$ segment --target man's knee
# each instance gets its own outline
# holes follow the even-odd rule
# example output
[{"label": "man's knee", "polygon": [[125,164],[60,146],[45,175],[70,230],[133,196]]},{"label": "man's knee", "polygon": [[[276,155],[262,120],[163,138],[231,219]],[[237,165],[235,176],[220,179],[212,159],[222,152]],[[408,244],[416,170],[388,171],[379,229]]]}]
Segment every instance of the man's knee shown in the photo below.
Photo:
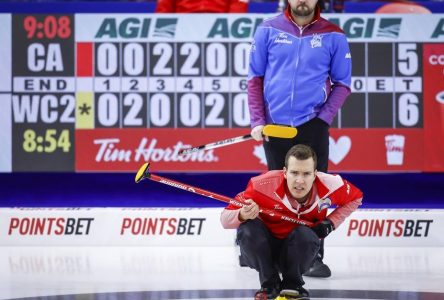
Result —
[{"label": "man's knee", "polygon": [[290,245],[296,245],[297,247],[301,247],[305,249],[310,250],[310,252],[315,252],[319,251],[320,243],[320,241],[318,237],[312,229],[306,226],[299,226],[293,230],[289,235],[287,239]]},{"label": "man's knee", "polygon": [[258,219],[253,219],[255,220],[250,220],[240,225],[237,235],[237,241],[241,246],[246,247],[244,246],[251,247],[260,247],[269,244],[268,238],[269,234],[266,229],[264,224]]}]

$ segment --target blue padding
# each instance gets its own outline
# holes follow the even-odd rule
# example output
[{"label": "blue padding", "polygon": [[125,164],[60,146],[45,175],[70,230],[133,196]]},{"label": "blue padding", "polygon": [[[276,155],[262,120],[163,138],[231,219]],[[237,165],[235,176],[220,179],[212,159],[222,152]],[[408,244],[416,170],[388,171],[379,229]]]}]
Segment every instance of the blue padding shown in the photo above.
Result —
[{"label": "blue padding", "polygon": [[[44,2],[34,2],[30,1],[18,2],[14,2],[4,1],[0,2],[0,12],[21,13],[152,13],[155,11],[156,1],[144,2],[106,1],[94,0],[96,1],[60,1],[48,0]],[[344,5],[346,13],[373,13],[381,6],[388,3],[385,1],[362,1],[358,2],[350,1],[345,1]],[[248,9],[249,13],[275,13],[277,8],[278,1],[270,1],[268,2],[250,2]],[[444,13],[444,4],[439,1],[420,1],[420,4],[426,7],[434,13]]]},{"label": "blue padding", "polygon": [[14,2],[10,3],[6,2],[0,2],[0,12],[21,13],[84,13],[151,13],[155,11],[156,3],[154,2],[136,2],[130,3],[122,1],[123,2],[111,2],[105,1],[101,2],[83,1],[76,1],[70,2],[61,1],[57,2],[22,2],[24,3]]},{"label": "blue padding", "polygon": [[[119,173],[15,173],[13,174],[0,174],[0,207],[224,207],[224,203],[152,181],[146,180],[138,184],[134,184],[134,174]],[[365,196],[362,208],[444,208],[444,173],[413,173],[391,174],[355,174],[348,173],[342,175],[363,190]],[[244,188],[252,174],[203,173],[195,174],[167,174],[157,173],[162,176],[228,196],[233,197]]]}]

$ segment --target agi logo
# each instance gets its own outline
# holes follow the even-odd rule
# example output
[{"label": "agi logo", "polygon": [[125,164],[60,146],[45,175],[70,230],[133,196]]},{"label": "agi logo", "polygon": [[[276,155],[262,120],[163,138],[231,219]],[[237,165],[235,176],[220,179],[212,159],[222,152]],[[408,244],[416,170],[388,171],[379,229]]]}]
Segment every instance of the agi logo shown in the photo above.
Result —
[{"label": "agi logo", "polygon": [[157,19],[156,24],[153,35],[155,37],[174,38],[176,30],[177,24],[177,18],[161,18]]},{"label": "agi logo", "polygon": [[384,18],[380,20],[380,22],[376,37],[377,36],[379,37],[398,38],[401,27],[401,23],[402,19],[398,18]]},{"label": "agi logo", "polygon": [[372,38],[380,37],[387,38],[398,38],[400,33],[401,27],[402,18],[391,18],[359,17],[346,17],[342,18],[329,18],[328,20],[333,23],[339,26],[344,32],[349,39]]},{"label": "agi logo", "polygon": [[[105,39],[114,38],[132,39],[137,38],[161,37],[174,39],[178,20],[177,18],[159,18],[155,19],[130,17],[131,18],[104,18],[94,38],[107,38]],[[155,21],[155,29],[150,33],[150,29]]]}]

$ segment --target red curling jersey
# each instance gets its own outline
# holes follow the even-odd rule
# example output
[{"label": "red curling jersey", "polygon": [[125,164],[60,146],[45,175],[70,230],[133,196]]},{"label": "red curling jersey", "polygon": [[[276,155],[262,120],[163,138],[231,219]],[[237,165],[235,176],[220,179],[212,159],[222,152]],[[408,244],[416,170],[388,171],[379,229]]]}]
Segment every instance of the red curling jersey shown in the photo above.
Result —
[{"label": "red curling jersey", "polygon": [[156,13],[246,13],[248,10],[248,0],[182,0],[158,0],[156,8]]},{"label": "red curling jersey", "polygon": [[[305,203],[299,204],[296,200],[292,198],[287,188],[287,184],[282,170],[270,171],[249,180],[246,190],[237,195],[236,199],[242,200],[251,199],[257,203],[260,208],[274,210],[288,216],[293,216],[303,220],[315,223],[319,222],[327,218],[332,221],[336,229],[362,202],[363,193],[356,187],[339,175],[334,175],[321,172],[317,172],[316,178],[309,196]],[[280,238],[286,238],[293,229],[300,225],[289,222],[261,213],[259,217],[275,237]],[[239,208],[230,204],[224,210],[221,215],[221,222],[224,228],[237,228],[241,223],[238,219]],[[334,210],[327,216],[327,209],[334,207]]]}]

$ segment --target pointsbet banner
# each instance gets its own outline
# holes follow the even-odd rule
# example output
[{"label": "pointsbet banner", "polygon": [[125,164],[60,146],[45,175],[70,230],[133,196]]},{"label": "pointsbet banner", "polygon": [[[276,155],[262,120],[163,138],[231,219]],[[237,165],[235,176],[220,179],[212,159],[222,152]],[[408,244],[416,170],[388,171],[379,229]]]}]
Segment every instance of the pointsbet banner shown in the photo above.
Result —
[{"label": "pointsbet banner", "polygon": [[[67,246],[71,245],[94,246],[229,246],[235,246],[236,229],[223,229],[220,223],[220,214],[223,208],[195,208],[191,209],[169,208],[94,208],[1,208],[0,212],[2,216],[0,220],[0,246]],[[343,222],[326,240],[327,246],[416,247],[444,247],[444,238],[440,231],[444,225],[444,210],[434,209],[430,210],[420,209],[359,209]]]},{"label": "pointsbet banner", "polygon": [[[178,151],[191,147],[248,134],[250,127],[247,93],[247,82],[249,47],[256,28],[269,15],[261,14],[174,15],[134,14],[0,14],[0,152],[0,172],[45,171],[53,172],[112,171],[135,171],[146,161],[153,162],[153,169],[171,171],[214,171],[255,172],[267,169],[263,146],[252,141],[181,156]],[[423,15],[396,15],[330,14],[325,17],[342,28],[348,37],[353,61],[352,93],[332,124],[330,142],[330,171],[444,171],[444,34],[444,18],[443,14]]]},{"label": "pointsbet banner", "polygon": [[235,230],[224,230],[220,224],[219,217],[222,209],[139,208],[81,208],[75,209],[57,208],[53,209],[45,208],[18,208],[14,209],[1,209],[2,218],[0,222],[0,245],[20,245],[24,246],[53,245],[86,245],[147,246],[216,246],[227,245],[227,240],[234,244],[235,236]]}]

